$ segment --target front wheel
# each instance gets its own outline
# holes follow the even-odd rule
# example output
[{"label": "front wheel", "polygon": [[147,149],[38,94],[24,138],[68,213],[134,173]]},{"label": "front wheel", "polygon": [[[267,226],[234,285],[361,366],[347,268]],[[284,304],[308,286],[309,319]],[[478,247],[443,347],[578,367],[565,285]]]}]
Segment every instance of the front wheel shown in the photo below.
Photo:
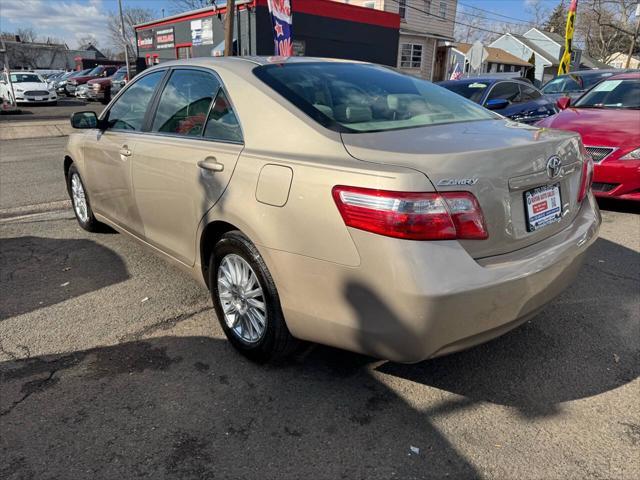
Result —
[{"label": "front wheel", "polygon": [[78,222],[82,228],[90,232],[98,232],[103,230],[105,225],[97,221],[91,209],[90,202],[80,175],[75,165],[71,164],[67,176],[67,186],[71,199],[73,210]]},{"label": "front wheel", "polygon": [[276,287],[267,267],[258,251],[248,238],[238,231],[233,231],[225,234],[217,243],[209,263],[209,284],[216,313],[221,326],[231,344],[244,355],[254,361],[262,363],[285,357],[294,351],[299,344],[291,335],[286,325],[280,304]]}]

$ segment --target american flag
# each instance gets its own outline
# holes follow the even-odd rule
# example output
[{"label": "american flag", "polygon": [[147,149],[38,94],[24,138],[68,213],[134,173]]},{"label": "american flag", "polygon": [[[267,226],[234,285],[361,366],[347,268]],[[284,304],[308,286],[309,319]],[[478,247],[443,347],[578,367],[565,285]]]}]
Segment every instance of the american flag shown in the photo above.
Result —
[{"label": "american flag", "polygon": [[457,62],[452,73],[450,77],[450,80],[457,80],[461,78],[462,78],[463,74],[462,70],[460,68],[458,63]]}]

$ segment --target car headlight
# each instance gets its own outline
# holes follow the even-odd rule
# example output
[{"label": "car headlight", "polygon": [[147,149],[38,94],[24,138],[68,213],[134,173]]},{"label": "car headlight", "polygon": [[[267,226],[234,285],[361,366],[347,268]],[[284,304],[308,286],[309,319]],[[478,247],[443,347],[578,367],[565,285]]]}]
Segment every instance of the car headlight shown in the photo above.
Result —
[{"label": "car headlight", "polygon": [[620,160],[640,160],[640,148],[638,148],[634,150],[621,157]]}]

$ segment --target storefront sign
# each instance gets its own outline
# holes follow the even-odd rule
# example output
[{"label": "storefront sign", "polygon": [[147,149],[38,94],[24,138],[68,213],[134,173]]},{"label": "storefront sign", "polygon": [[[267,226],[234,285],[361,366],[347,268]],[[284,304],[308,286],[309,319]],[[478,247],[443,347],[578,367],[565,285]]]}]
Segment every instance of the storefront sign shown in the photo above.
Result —
[{"label": "storefront sign", "polygon": [[192,44],[193,46],[200,45],[209,45],[213,44],[213,20],[210,18],[206,19],[200,19],[191,21],[191,30]]},{"label": "storefront sign", "polygon": [[156,48],[159,49],[174,48],[175,43],[174,38],[174,27],[170,27],[168,28],[164,28],[155,32],[156,38]]},{"label": "storefront sign", "polygon": [[293,55],[292,40],[292,19],[291,0],[267,0],[269,9],[271,16],[273,29],[274,47],[274,55],[279,56],[289,56]]},{"label": "storefront sign", "polygon": [[149,29],[150,30],[144,30],[137,33],[138,38],[137,43],[139,49],[153,49],[153,31]]}]

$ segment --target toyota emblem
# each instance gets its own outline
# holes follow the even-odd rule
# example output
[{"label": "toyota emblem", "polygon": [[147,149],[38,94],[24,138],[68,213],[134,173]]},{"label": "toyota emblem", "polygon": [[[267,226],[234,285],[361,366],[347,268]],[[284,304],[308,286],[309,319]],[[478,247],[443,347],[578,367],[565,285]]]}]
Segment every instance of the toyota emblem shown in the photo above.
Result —
[{"label": "toyota emblem", "polygon": [[561,160],[558,156],[554,155],[549,158],[547,162],[546,168],[547,172],[549,178],[554,178],[560,175],[562,170],[562,164]]}]

